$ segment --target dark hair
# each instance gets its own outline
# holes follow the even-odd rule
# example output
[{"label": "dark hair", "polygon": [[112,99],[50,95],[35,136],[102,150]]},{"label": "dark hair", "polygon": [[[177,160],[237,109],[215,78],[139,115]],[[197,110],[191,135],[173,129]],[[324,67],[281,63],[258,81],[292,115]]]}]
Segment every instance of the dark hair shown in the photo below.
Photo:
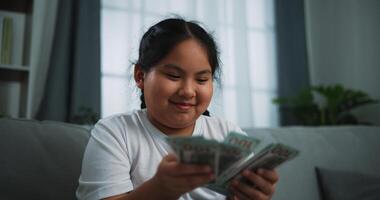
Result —
[{"label": "dark hair", "polygon": [[[180,18],[169,18],[159,22],[148,29],[142,37],[139,48],[139,57],[136,64],[140,66],[143,71],[148,72],[151,68],[168,54],[176,45],[185,40],[191,38],[197,40],[205,49],[207,53],[209,63],[211,67],[213,78],[218,81],[220,77],[219,54],[215,41],[212,36],[196,22],[192,21],[186,21]],[[141,103],[141,108],[146,108],[144,97],[143,90],[140,97]],[[209,115],[207,110],[202,114]]]}]

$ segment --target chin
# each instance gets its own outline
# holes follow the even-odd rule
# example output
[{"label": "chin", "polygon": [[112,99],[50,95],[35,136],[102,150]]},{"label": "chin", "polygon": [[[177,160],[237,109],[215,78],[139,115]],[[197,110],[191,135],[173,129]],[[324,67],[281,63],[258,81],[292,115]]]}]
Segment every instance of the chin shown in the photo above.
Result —
[{"label": "chin", "polygon": [[176,128],[183,128],[191,125],[195,123],[196,119],[197,118],[186,116],[177,116],[177,117],[167,120],[170,122],[177,122],[175,123],[171,123],[171,127]]}]

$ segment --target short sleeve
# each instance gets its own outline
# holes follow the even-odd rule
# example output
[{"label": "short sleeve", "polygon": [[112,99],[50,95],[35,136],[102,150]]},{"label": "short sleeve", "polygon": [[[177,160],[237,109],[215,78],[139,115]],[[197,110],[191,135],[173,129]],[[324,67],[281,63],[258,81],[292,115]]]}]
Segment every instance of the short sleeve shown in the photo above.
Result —
[{"label": "short sleeve", "polygon": [[227,132],[232,132],[241,133],[239,134],[247,135],[238,125],[232,122],[228,121],[226,121],[229,131]]},{"label": "short sleeve", "polygon": [[128,155],[122,130],[122,124],[118,124],[117,122],[109,123],[104,123],[101,121],[95,125],[95,126],[91,133],[90,139],[85,151],[82,166],[82,171],[79,180],[79,186],[77,190],[77,198],[85,200],[100,199],[124,193],[133,190],[133,185],[130,176],[130,170],[131,162]]}]

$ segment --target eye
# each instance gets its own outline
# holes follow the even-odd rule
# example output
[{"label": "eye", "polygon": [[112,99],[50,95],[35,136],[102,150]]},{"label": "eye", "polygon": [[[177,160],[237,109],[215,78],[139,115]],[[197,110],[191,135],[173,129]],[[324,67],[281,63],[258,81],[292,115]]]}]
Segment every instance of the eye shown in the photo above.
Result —
[{"label": "eye", "polygon": [[166,76],[170,78],[170,79],[177,80],[181,77],[180,76],[176,74],[170,73],[166,73]]},{"label": "eye", "polygon": [[202,84],[206,83],[209,79],[210,78],[201,78],[197,79],[197,83],[198,82]]}]

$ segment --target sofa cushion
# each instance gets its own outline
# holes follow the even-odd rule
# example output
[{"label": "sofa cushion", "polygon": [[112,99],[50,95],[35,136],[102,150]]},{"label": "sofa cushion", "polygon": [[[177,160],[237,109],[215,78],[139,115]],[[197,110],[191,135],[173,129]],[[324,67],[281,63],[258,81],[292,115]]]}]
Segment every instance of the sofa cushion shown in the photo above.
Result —
[{"label": "sofa cushion", "polygon": [[380,177],[378,177],[371,175],[355,172],[342,171],[326,169],[317,167],[316,170],[317,177],[321,191],[321,195],[324,200],[358,200],[356,199],[365,200],[376,200],[380,199]]},{"label": "sofa cushion", "polygon": [[0,150],[1,154],[0,159],[0,199],[75,199],[75,190],[77,188],[83,154],[90,135],[89,130],[83,127],[57,122],[7,119],[0,119]]}]

